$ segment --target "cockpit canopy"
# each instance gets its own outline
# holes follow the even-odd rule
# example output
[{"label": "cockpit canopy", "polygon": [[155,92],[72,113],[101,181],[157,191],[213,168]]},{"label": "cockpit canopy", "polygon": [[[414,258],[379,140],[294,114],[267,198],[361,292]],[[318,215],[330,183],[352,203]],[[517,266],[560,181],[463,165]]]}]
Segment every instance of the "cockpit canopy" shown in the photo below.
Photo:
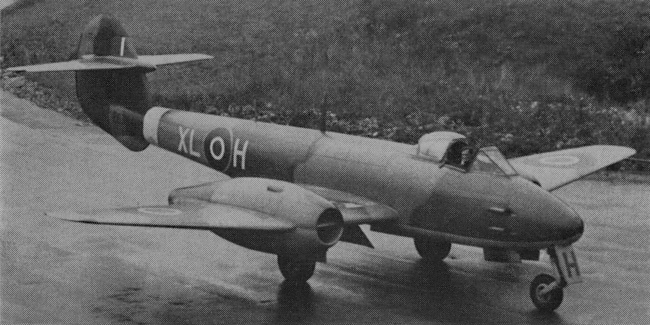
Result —
[{"label": "cockpit canopy", "polygon": [[424,135],[419,139],[417,147],[417,155],[424,158],[430,159],[441,164],[461,169],[468,172],[472,172],[496,174],[510,176],[517,175],[517,173],[507,160],[496,147],[486,147],[479,150],[469,144],[465,136],[452,132],[434,132]]},{"label": "cockpit canopy", "polygon": [[439,132],[434,132],[423,135],[418,141],[417,150],[417,155],[432,159],[437,162],[441,162],[445,156],[448,150],[454,146],[468,146],[466,137],[458,133],[441,131]]}]

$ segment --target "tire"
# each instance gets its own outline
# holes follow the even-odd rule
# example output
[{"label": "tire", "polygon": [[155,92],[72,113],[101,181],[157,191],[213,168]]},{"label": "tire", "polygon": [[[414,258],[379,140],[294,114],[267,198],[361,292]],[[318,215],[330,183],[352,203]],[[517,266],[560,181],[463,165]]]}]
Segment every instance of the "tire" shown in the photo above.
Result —
[{"label": "tire", "polygon": [[424,259],[430,261],[441,261],[448,256],[451,248],[451,243],[447,242],[434,240],[427,238],[414,238],[415,247],[420,256]]},{"label": "tire", "polygon": [[280,271],[286,280],[286,281],[298,283],[303,283],[307,281],[314,274],[316,262],[312,261],[297,260],[289,258],[278,256],[278,264]]},{"label": "tire", "polygon": [[545,295],[541,295],[539,292],[556,280],[553,276],[546,274],[540,274],[533,279],[530,286],[530,296],[533,303],[537,309],[543,312],[552,312],[560,306],[563,300],[563,289],[558,287]]}]

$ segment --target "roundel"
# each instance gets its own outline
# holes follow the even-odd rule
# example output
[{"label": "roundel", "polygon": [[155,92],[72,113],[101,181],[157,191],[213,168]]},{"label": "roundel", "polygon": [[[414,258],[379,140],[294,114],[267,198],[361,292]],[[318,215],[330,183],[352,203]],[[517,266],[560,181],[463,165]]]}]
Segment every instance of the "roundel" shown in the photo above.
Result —
[{"label": "roundel", "polygon": [[157,215],[169,216],[173,215],[177,215],[182,213],[182,211],[176,209],[170,208],[146,207],[142,207],[144,208],[138,208],[138,211],[143,213]]},{"label": "roundel", "polygon": [[219,171],[226,171],[230,165],[232,152],[232,134],[229,129],[223,128],[217,128],[209,132],[204,141],[204,150],[206,158],[211,167]]},{"label": "roundel", "polygon": [[562,156],[556,156],[544,157],[540,159],[539,160],[540,163],[545,165],[560,166],[569,166],[577,164],[580,160],[578,157],[574,156],[564,155],[560,155]]}]

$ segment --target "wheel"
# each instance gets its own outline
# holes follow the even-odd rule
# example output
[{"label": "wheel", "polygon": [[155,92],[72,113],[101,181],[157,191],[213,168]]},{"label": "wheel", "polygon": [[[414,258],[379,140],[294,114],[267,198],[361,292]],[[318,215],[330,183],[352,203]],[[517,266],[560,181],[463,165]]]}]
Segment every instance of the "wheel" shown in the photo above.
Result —
[{"label": "wheel", "polygon": [[306,282],[313,274],[315,270],[316,261],[311,261],[297,260],[280,256],[278,256],[278,262],[279,268],[282,274],[287,281],[294,282]]},{"label": "wheel", "polygon": [[438,241],[427,238],[414,238],[415,247],[420,256],[424,259],[434,261],[440,261],[445,258],[449,254],[451,247],[451,243],[442,241]]},{"label": "wheel", "polygon": [[533,279],[530,286],[530,296],[534,305],[541,311],[546,312],[551,312],[559,307],[563,300],[563,289],[559,287],[543,295],[541,291],[556,280],[553,276],[546,274],[540,274]]}]

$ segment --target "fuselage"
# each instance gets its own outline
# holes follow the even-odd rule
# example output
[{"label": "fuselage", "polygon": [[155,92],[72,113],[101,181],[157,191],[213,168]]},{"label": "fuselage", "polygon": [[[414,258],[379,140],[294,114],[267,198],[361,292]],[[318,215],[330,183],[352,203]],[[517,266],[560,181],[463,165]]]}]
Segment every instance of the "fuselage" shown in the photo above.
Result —
[{"label": "fuselage", "polygon": [[473,171],[446,166],[417,154],[415,146],[389,141],[315,130],[154,107],[145,114],[143,130],[144,136],[149,143],[191,159],[232,177],[260,177],[329,188],[361,196],[391,207],[401,216],[397,223],[372,229],[400,235],[436,237],[447,241],[484,247],[500,247],[530,249],[544,248],[554,244],[569,244],[579,239],[583,230],[583,222],[572,209],[553,195],[519,176],[500,173],[498,169],[483,168]]}]

